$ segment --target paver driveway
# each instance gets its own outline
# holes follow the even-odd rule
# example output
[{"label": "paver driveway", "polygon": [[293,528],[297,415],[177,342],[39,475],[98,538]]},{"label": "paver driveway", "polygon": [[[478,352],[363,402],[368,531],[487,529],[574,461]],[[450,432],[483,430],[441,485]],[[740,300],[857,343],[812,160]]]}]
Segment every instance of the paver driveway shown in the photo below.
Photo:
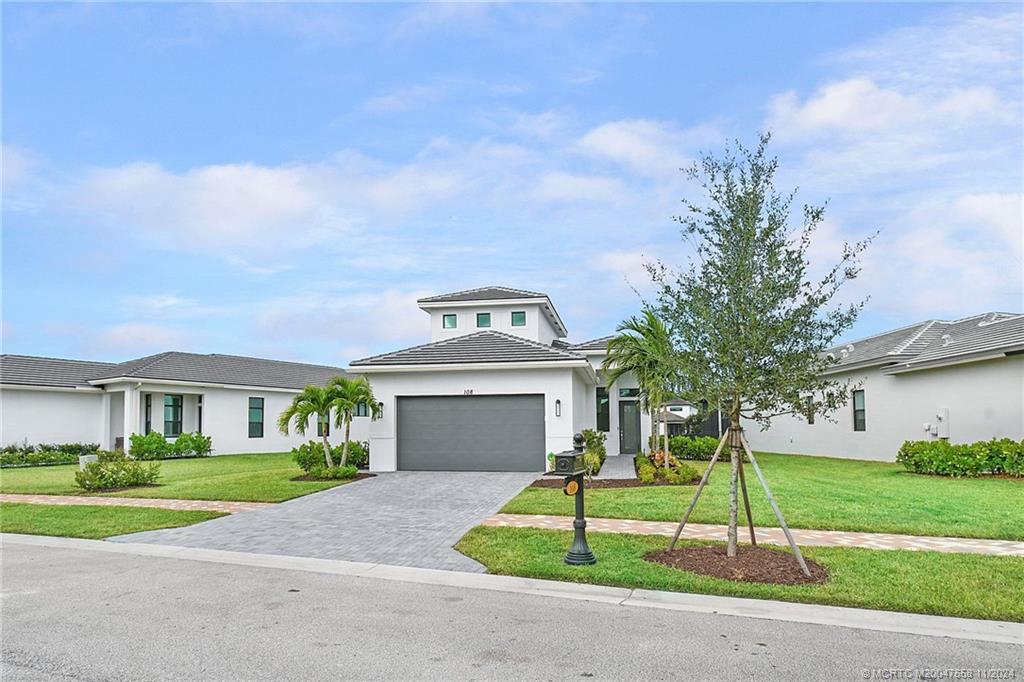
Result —
[{"label": "paver driveway", "polygon": [[115,537],[111,540],[367,562],[462,571],[483,572],[485,567],[451,548],[465,532],[499,510],[502,505],[539,475],[528,473],[456,472],[399,472],[386,473],[269,507],[217,519],[188,527],[145,532]]}]

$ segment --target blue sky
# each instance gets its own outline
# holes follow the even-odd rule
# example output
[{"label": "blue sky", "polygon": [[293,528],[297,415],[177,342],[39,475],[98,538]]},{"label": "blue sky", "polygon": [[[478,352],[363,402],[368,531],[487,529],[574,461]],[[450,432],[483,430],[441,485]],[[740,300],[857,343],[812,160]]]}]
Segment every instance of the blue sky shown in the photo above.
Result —
[{"label": "blue sky", "polygon": [[929,318],[1024,308],[1022,300],[1022,16],[1019,4],[369,5],[47,5],[3,4],[3,352],[118,360],[169,349],[245,354],[334,364],[427,340],[427,318],[413,302],[420,296],[494,283],[549,292],[576,341],[607,333],[636,310],[648,284],[641,265],[654,257],[682,266],[691,255],[670,218],[694,191],[677,168],[735,138],[752,143],[760,129],[773,131],[782,187],[800,187],[799,201],[830,203],[812,254],[814,267],[825,269],[847,241],[881,230],[846,298],[871,298],[851,338]]}]

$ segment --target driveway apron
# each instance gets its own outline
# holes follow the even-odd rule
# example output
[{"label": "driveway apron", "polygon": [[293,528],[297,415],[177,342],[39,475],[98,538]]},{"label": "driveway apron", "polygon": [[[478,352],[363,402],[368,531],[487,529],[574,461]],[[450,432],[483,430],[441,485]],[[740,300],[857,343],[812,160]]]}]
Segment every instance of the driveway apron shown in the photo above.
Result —
[{"label": "driveway apron", "polygon": [[110,538],[119,541],[355,561],[483,573],[485,567],[451,548],[464,533],[498,511],[505,502],[539,476],[531,473],[455,472],[394,472],[355,482],[262,509],[224,517],[188,527],[144,532]]}]

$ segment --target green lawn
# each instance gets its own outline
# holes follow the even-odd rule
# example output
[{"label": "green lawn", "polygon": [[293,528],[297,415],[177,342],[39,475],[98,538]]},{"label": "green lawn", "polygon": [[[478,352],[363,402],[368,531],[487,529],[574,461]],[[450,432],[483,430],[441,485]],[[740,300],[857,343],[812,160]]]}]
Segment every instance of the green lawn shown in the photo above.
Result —
[{"label": "green lawn", "polygon": [[[290,479],[303,473],[292,460],[290,453],[271,453],[216,456],[207,458],[168,460],[161,462],[161,475],[156,486],[135,488],[119,492],[102,494],[106,496],[270,502],[279,502],[340,485],[350,481],[294,481]],[[13,468],[0,470],[0,492],[69,495],[84,494],[75,484],[73,477],[78,465]]]},{"label": "green lawn", "polygon": [[708,577],[647,562],[642,558],[646,553],[666,547],[669,539],[661,536],[590,533],[587,538],[598,560],[596,565],[575,567],[564,564],[563,557],[572,541],[572,532],[516,528],[476,527],[460,540],[455,548],[485,565],[490,573],[625,587],[756,598],[996,620],[1024,621],[1024,558],[947,553],[812,547],[802,548],[805,556],[829,568],[830,580],[822,585],[785,586],[735,582]]},{"label": "green lawn", "polygon": [[59,536],[98,539],[124,534],[149,530],[181,527],[223,516],[220,512],[196,511],[180,511],[135,507],[117,507],[82,505],[50,505],[7,503],[0,503],[0,531],[10,533]]},{"label": "green lawn", "polygon": [[[911,474],[897,464],[790,455],[764,454],[757,457],[789,525],[799,528],[885,532],[939,536],[973,537],[1024,540],[1024,481],[998,478],[959,479]],[[664,486],[590,490],[586,492],[587,516],[649,520],[679,521],[691,499],[696,486]],[[701,523],[727,523],[728,515],[729,462],[718,464],[690,520]],[[573,515],[573,500],[556,489],[527,488],[503,507],[505,513]],[[755,523],[764,526],[778,525],[750,466],[745,467]]]}]

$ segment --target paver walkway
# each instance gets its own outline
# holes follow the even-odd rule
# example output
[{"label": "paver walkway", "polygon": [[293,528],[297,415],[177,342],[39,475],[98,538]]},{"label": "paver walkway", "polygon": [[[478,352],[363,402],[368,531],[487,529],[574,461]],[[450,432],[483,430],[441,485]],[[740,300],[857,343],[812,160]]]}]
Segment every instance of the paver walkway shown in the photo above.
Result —
[{"label": "paver walkway", "polygon": [[599,473],[593,477],[595,480],[608,479],[627,479],[631,480],[636,478],[633,455],[619,455],[617,456],[607,456],[603,465]]},{"label": "paver walkway", "polygon": [[142,507],[189,511],[213,511],[231,514],[276,506],[272,503],[196,500],[116,497],[27,494],[0,493],[0,501],[4,502],[55,505],[85,505]]},{"label": "paver walkway", "polygon": [[[820,530],[790,529],[798,545],[815,546],[852,547],[883,550],[909,550],[983,554],[1005,556],[1024,556],[1024,542],[1003,540],[916,536],[908,535]],[[679,523],[598,518],[587,518],[587,527],[590,531],[672,536]],[[573,517],[537,515],[497,514],[487,519],[483,525],[502,527],[523,527],[564,530],[572,530]],[[688,523],[680,537],[686,539],[726,541],[727,537],[727,525]],[[759,543],[778,545],[788,545],[781,528],[755,528],[755,534]],[[749,541],[748,529],[744,525],[740,529],[740,542]]]},{"label": "paver walkway", "polygon": [[151,531],[114,537],[109,540],[270,554],[333,559],[484,573],[484,566],[451,548],[470,529],[498,511],[505,502],[538,477],[538,473],[443,472],[393,472],[358,481],[243,514],[228,516],[182,528]]}]

